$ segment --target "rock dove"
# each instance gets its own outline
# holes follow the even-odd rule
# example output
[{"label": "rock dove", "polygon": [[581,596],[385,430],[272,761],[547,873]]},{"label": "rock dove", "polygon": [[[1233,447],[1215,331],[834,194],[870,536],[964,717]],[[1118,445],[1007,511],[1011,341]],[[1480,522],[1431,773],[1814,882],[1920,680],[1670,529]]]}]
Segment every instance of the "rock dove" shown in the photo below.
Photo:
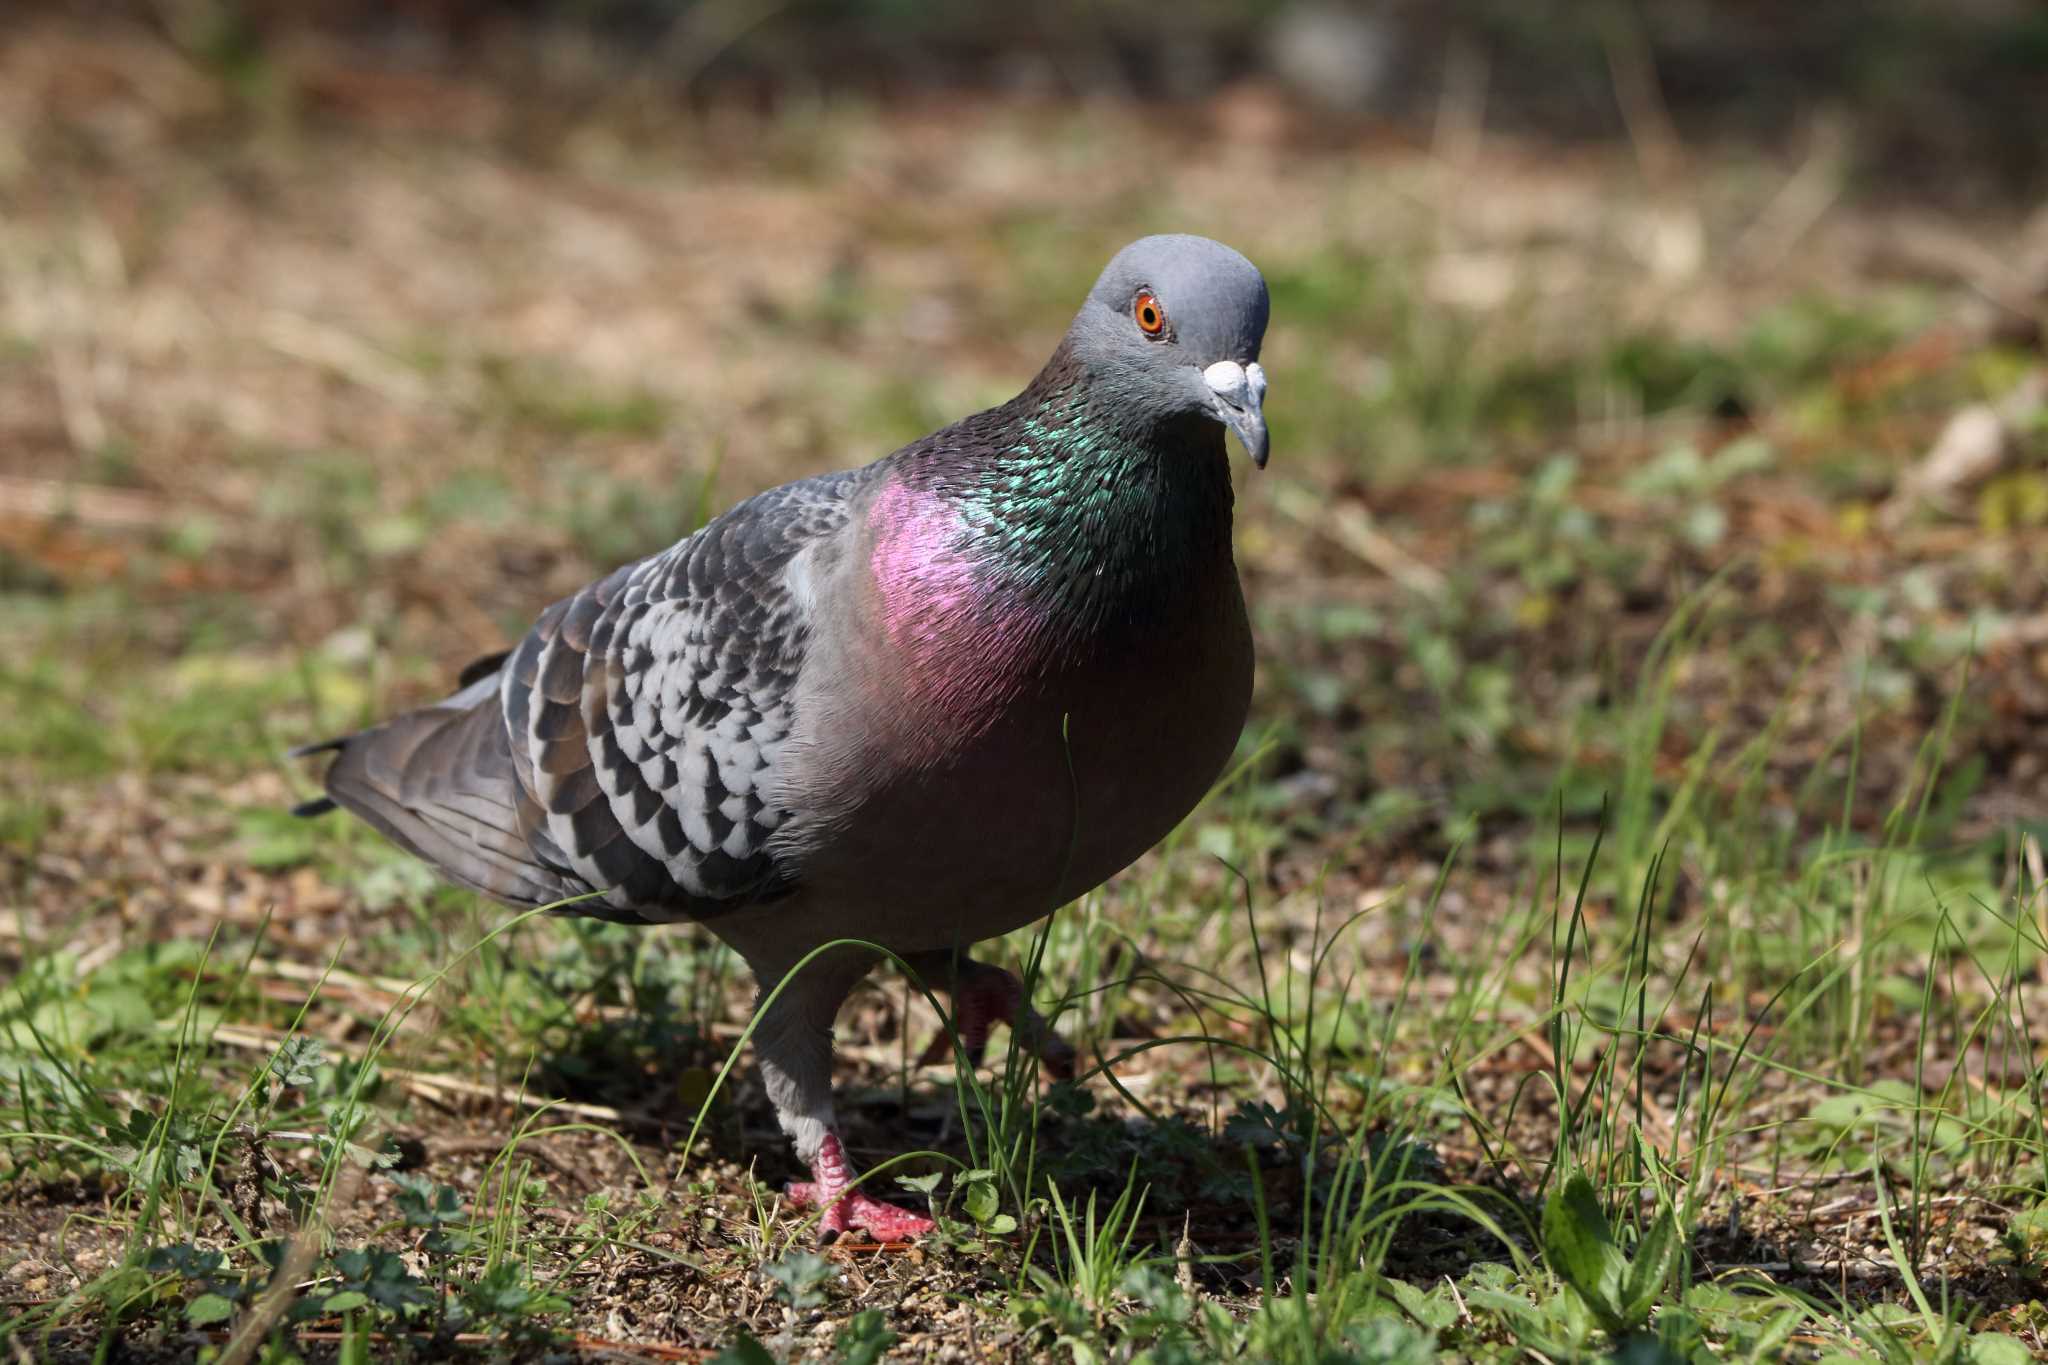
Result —
[{"label": "rock dove", "polygon": [[[1267,460],[1260,350],[1270,303],[1261,273],[1237,251],[1202,237],[1166,234],[1137,240],[1110,260],[1042,371],[1012,400],[954,423],[864,467],[798,481],[748,498],[667,550],[621,568],[547,609],[514,649],[471,665],[447,699],[303,751],[336,753],[308,815],[345,807],[453,881],[516,908],[590,895],[567,911],[634,923],[698,921],[748,962],[764,999],[811,950],[841,938],[884,944],[951,999],[962,1044],[975,1050],[998,1020],[1050,1065],[1072,1062],[1011,973],[970,958],[965,949],[1040,918],[1122,870],[1177,825],[1213,783],[1241,734],[1252,683],[1253,645],[1231,548],[1232,488],[1223,431],[1235,431],[1255,466]],[[830,1069],[834,1016],[876,956],[841,946],[812,959],[764,1009],[753,1041],[776,1116],[813,1178],[788,1189],[793,1203],[817,1207],[825,1240],[857,1226],[881,1241],[917,1236],[930,1220],[862,1193],[835,1127]]]}]

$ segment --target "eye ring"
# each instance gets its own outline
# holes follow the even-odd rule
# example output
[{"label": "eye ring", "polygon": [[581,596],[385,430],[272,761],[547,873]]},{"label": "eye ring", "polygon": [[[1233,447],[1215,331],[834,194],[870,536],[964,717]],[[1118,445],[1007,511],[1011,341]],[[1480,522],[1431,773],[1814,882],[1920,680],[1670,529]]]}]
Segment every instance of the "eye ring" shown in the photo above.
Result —
[{"label": "eye ring", "polygon": [[1160,338],[1166,333],[1167,321],[1164,307],[1151,290],[1140,290],[1133,300],[1132,315],[1140,330],[1149,338]]}]

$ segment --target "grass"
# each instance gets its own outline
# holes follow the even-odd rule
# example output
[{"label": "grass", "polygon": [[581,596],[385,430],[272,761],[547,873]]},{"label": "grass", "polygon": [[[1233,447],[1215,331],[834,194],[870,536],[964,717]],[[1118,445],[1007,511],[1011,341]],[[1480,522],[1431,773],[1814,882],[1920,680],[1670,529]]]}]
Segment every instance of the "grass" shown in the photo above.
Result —
[{"label": "grass", "polygon": [[[1388,907],[1370,906],[1274,965],[1240,879],[1219,878],[1178,929],[1232,924],[1214,973],[1153,966],[1190,1020],[1147,1042],[1095,1047],[1104,1082],[1156,1052],[1207,1050],[1212,1079],[1277,1101],[1243,1100],[1221,1125],[1157,1114],[1137,1128],[1096,1120],[1086,1084],[1041,1095],[1014,1054],[991,1078],[954,1077],[970,1162],[947,1160],[953,1179],[913,1179],[949,1220],[931,1255],[1002,1283],[988,1308],[1019,1345],[1101,1357],[1142,1347],[1175,1358],[1425,1358],[1428,1353],[1582,1355],[1606,1340],[1656,1359],[1732,1349],[1761,1359],[1782,1344],[2013,1359],[2014,1337],[1966,1329],[1976,1310],[1933,1281],[1944,1188],[2001,1201],[2038,1189],[2043,1152],[2036,1079],[2008,1096],[1969,1084],[1967,1066],[1926,1087],[1926,1057],[2000,1045],[2030,1059],[2021,975],[2045,947],[2022,899],[1973,906],[1889,872],[1939,781],[1938,749],[1929,749],[1921,788],[1898,794],[1895,840],[1808,862],[1799,904],[1824,917],[1812,959],[1685,943],[1664,918],[1667,862],[1711,861],[1712,845],[1754,832],[1683,817],[1632,837],[1654,845],[1630,913],[1592,913],[1591,888],[1630,858],[1629,818],[1617,809],[1576,868],[1563,850],[1498,932],[1517,951],[1443,975],[1419,968],[1457,861],[1419,903],[1409,960],[1380,993],[1362,990],[1342,949]],[[31,957],[0,1003],[18,1126],[9,1133],[10,1182],[19,1189],[98,1181],[104,1269],[16,1317],[11,1331],[54,1351],[86,1320],[109,1340],[152,1322],[190,1342],[220,1323],[273,1323],[269,1339],[367,1341],[430,1356],[469,1341],[536,1350],[573,1306],[564,1286],[591,1263],[632,1258],[718,1274],[695,1256],[645,1241],[649,1229],[719,1203],[689,1142],[668,1187],[607,1124],[554,1123],[545,1107],[484,1144],[490,1155],[469,1194],[435,1180],[381,1133],[395,1097],[380,1072],[411,1014],[450,971],[474,964],[467,1001],[443,1013],[424,1048],[444,1058],[482,1047],[530,1059],[583,1000],[614,998],[667,1028],[627,1031],[643,1050],[712,1021],[660,1015],[716,993],[648,980],[616,932],[572,923],[565,952],[514,975],[494,955],[524,928],[514,925],[394,996],[353,1058],[304,1033],[309,1016],[378,988],[323,972],[301,994],[250,991],[265,935],[233,954],[181,942],[124,949],[89,971],[59,952]],[[1709,1228],[1744,1237],[1739,1189],[1765,1170],[1773,1187],[1801,1188],[1786,1171],[1855,1191],[1910,1313],[1883,1313],[1888,1296],[1828,1294],[1826,1266],[1718,1267]],[[525,1150],[570,1135],[602,1136],[624,1152],[640,1196],[621,1208],[603,1191],[570,1208]],[[794,1248],[760,1209],[756,1247],[787,1313],[821,1317],[832,1301],[830,1262]],[[1063,925],[1036,938],[1047,994],[1079,999],[1089,978],[1060,968],[1106,958],[1126,906],[1085,906],[1078,918],[1094,952],[1044,953]],[[1909,1086],[1857,1077],[1852,1057],[1880,1037],[1886,998],[1921,1016]],[[276,1049],[243,1068],[224,1064],[219,1045],[272,1018]],[[1496,1060],[1518,1047],[1547,1054],[1548,1067],[1522,1073],[1504,1109],[1481,1092],[1508,1080]],[[1249,1204],[1257,1227],[1189,1240],[1197,1212]],[[278,1318],[259,1309],[281,1264],[296,1286]],[[1702,958],[1736,974],[1734,992],[1693,981]],[[1750,1017],[1717,1027],[1716,1001],[1757,999]],[[844,1355],[887,1331],[846,1320]],[[1417,1009],[1416,990],[1446,982],[1442,1003]],[[1918,969],[1918,1000],[1884,988]],[[1440,1151],[1475,1145],[1459,1174]],[[413,1258],[379,1243],[401,1229]],[[1932,936],[1910,932],[1932,910]]]},{"label": "grass", "polygon": [[[2044,430],[2022,423],[1989,478],[1900,507],[1893,493],[1958,405],[2004,397],[2041,359],[1976,319],[1955,280],[1866,278],[1844,265],[1885,206],[1840,201],[1768,271],[1739,250],[1775,190],[1752,159],[1708,164],[1684,201],[1647,199],[1626,153],[1504,149],[1473,165],[1304,143],[1212,176],[1143,113],[1107,111],[1041,140],[1025,107],[974,103],[937,127],[913,109],[865,108],[821,140],[815,110],[750,124],[752,160],[697,121],[569,128],[541,98],[511,134],[377,135],[339,115],[244,139],[138,105],[148,144],[113,143],[62,87],[27,86],[7,137],[31,150],[0,247],[0,423],[0,838],[0,1339],[26,1359],[931,1359],[943,1352],[1106,1361],[2024,1359],[2047,1331],[2048,1145],[2034,1007],[2046,954],[2039,746]],[[1046,922],[995,946],[1083,1055],[1077,1081],[1049,1084],[1010,1040],[981,1071],[914,1061],[943,1021],[899,973],[881,973],[842,1018],[841,1101],[851,1146],[879,1192],[934,1209],[941,1230],[917,1251],[825,1250],[777,1194],[791,1163],[747,1064],[744,973],[706,937],[504,913],[443,887],[356,824],[284,817],[307,783],[283,749],[425,696],[563,592],[769,482],[867,457],[1020,380],[1110,246],[1161,224],[1159,204],[1259,258],[1274,283],[1274,468],[1240,487],[1240,548],[1261,645],[1255,720],[1228,778],[1160,851]],[[1706,264],[1677,280],[1646,270],[1634,244],[1669,213],[1698,218]],[[980,198],[919,198],[923,163],[979,167]],[[138,38],[92,49],[143,87],[166,78]],[[67,46],[55,28],[0,53],[0,84]],[[1284,194],[1315,231],[1280,234],[1265,208]],[[873,178],[923,206],[914,219],[875,207]],[[688,254],[658,229],[685,214]]]}]

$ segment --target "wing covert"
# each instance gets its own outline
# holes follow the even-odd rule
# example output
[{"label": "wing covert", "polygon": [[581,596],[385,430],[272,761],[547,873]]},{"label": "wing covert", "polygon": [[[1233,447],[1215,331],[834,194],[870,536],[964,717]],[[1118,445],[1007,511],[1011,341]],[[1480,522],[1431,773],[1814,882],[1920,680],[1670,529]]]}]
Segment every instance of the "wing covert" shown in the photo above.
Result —
[{"label": "wing covert", "polygon": [[793,814],[777,804],[777,771],[794,723],[795,687],[811,631],[807,595],[792,589],[790,575],[800,556],[831,553],[858,470],[782,487],[740,504],[666,552],[623,568],[548,609],[511,655],[499,684],[519,782],[533,796],[531,842],[553,844],[576,875],[594,887],[614,888],[608,901],[643,917],[705,916],[782,894],[794,883],[770,851],[770,838]]}]

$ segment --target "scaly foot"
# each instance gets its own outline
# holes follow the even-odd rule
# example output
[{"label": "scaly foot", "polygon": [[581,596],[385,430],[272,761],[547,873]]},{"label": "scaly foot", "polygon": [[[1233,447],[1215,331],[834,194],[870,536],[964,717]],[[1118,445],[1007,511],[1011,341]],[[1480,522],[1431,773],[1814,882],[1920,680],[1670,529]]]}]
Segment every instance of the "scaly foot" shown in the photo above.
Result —
[{"label": "scaly foot", "polygon": [[[1073,1046],[1055,1032],[1029,1003],[1023,984],[1014,973],[980,962],[963,963],[952,992],[955,1030],[970,1066],[979,1067],[994,1024],[1007,1023],[1017,1035],[1019,1044],[1057,1077],[1070,1080],[1075,1073],[1076,1055]],[[951,1037],[941,1031],[920,1056],[920,1066],[942,1060],[950,1051]]]},{"label": "scaly foot", "polygon": [[908,1241],[929,1232],[934,1226],[932,1219],[869,1196],[853,1187],[853,1173],[836,1133],[827,1133],[813,1167],[814,1180],[788,1184],[785,1194],[793,1206],[822,1208],[819,1226],[821,1244],[829,1244],[854,1227],[865,1231],[878,1242]]}]

